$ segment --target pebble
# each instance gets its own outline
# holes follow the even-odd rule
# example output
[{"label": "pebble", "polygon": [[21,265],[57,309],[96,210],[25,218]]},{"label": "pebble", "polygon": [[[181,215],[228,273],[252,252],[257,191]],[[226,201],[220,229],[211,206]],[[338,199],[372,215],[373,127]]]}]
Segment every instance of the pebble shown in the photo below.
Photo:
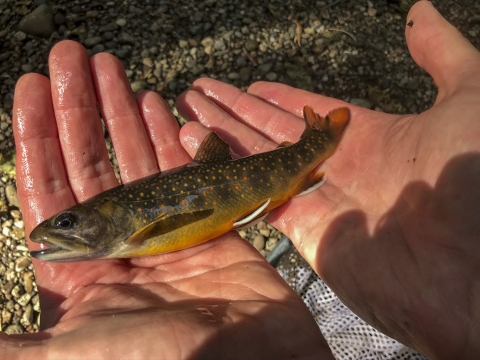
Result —
[{"label": "pebble", "polygon": [[26,257],[26,256],[24,257],[20,257],[15,260],[15,270],[16,272],[20,272],[22,271],[31,264],[31,260],[30,257]]},{"label": "pebble", "polygon": [[257,250],[261,250],[264,248],[265,244],[265,240],[264,236],[260,235],[257,235],[253,240],[253,245]]},{"label": "pebble", "polygon": [[18,25],[18,29],[23,32],[30,35],[48,38],[52,35],[55,30],[54,22],[54,18],[53,11],[51,6],[46,4],[42,4],[36,8],[30,13],[24,16],[20,21]]},{"label": "pebble", "polygon": [[139,80],[132,83],[131,84],[131,88],[134,93],[137,93],[147,88],[148,88],[148,84],[144,81],[143,80]]},{"label": "pebble", "polygon": [[252,52],[256,50],[258,47],[258,42],[254,40],[250,39],[249,38],[246,42],[245,40],[245,48],[248,52]]},{"label": "pebble", "polygon": [[9,204],[18,208],[20,208],[20,205],[18,200],[17,193],[15,186],[12,184],[8,184],[5,188],[5,193]]},{"label": "pebble", "polygon": [[24,293],[24,294],[20,296],[17,300],[17,303],[24,307],[29,303],[32,297],[33,296],[29,293]]},{"label": "pebble", "polygon": [[32,324],[33,320],[33,309],[31,305],[26,305],[25,309],[21,318],[20,323],[25,327],[26,327]]},{"label": "pebble", "polygon": [[98,36],[94,37],[93,37],[85,39],[84,42],[85,47],[90,48],[102,42],[102,37]]},{"label": "pebble", "polygon": [[270,72],[272,73],[269,73],[265,76],[266,80],[271,81],[276,81],[278,77],[276,73]]},{"label": "pebble", "polygon": [[265,237],[267,237],[267,239],[270,235],[270,229],[266,228],[268,229],[263,229],[259,230],[259,233]]},{"label": "pebble", "polygon": [[247,67],[244,67],[239,70],[239,76],[240,80],[244,82],[248,82],[250,80],[251,74],[251,69]]},{"label": "pebble", "polygon": [[352,98],[350,101],[351,104],[354,105],[364,108],[369,109],[371,109],[372,105],[372,104],[369,100],[365,99],[357,98]]},{"label": "pebble", "polygon": [[32,72],[33,70],[33,66],[30,64],[23,64],[21,67],[22,70],[26,73]]},{"label": "pebble", "polygon": [[9,326],[3,331],[8,335],[21,334],[24,332],[23,328],[19,325],[14,324]]},{"label": "pebble", "polygon": [[127,24],[127,20],[123,18],[119,18],[121,19],[117,19],[115,23],[117,25],[120,27],[125,27]]}]

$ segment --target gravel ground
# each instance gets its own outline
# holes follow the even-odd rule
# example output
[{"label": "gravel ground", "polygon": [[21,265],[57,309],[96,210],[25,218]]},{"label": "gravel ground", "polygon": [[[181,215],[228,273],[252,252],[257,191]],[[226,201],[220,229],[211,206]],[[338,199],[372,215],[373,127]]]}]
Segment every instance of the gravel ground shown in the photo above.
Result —
[{"label": "gravel ground", "polygon": [[[16,195],[11,115],[15,82],[21,75],[32,71],[48,75],[47,59],[50,48],[61,39],[72,39],[83,43],[90,54],[106,51],[114,54],[122,60],[134,91],[149,89],[159,92],[167,101],[176,115],[173,100],[198,77],[206,76],[230,83],[243,89],[256,80],[275,81],[342,99],[358,105],[391,113],[417,113],[429,107],[434,101],[436,90],[429,76],[415,65],[408,54],[404,38],[405,16],[413,0],[365,1],[346,0],[314,1],[307,0],[261,1],[208,0],[203,1],[181,0],[70,1],[26,0],[0,0],[0,93],[0,219],[2,228],[0,235],[0,330],[13,334],[38,330],[40,308],[33,270],[25,241],[25,233]],[[444,16],[456,26],[476,47],[480,49],[480,2],[473,0],[445,1],[433,1]],[[262,221],[255,227],[240,232],[241,236],[249,240],[265,257],[275,245],[282,233]]]}]

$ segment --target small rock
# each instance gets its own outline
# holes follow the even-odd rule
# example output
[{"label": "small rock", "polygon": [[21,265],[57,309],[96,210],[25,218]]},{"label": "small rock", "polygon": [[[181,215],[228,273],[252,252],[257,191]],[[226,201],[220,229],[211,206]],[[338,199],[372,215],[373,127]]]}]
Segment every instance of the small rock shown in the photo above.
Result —
[{"label": "small rock", "polygon": [[126,19],[120,18],[121,19],[117,19],[115,23],[117,25],[120,27],[124,27],[127,23]]},{"label": "small rock", "polygon": [[263,249],[265,245],[265,240],[264,236],[260,235],[257,235],[253,240],[253,246],[259,251]]},{"label": "small rock", "polygon": [[16,220],[20,219],[21,217],[21,213],[20,211],[15,209],[10,211],[10,215]]},{"label": "small rock", "polygon": [[246,239],[247,235],[247,232],[244,230],[239,230],[238,232],[239,236],[243,239]]},{"label": "small rock", "polygon": [[266,80],[271,81],[276,81],[277,79],[277,74],[272,72],[269,73],[265,76]]},{"label": "small rock", "polygon": [[125,32],[121,32],[117,37],[119,42],[122,43],[127,44],[131,44],[131,45],[135,44],[135,38],[131,35]]},{"label": "small rock", "polygon": [[350,101],[351,104],[354,105],[364,108],[369,109],[371,109],[372,105],[372,104],[369,100],[360,98],[352,98]]},{"label": "small rock", "polygon": [[257,68],[259,72],[259,73],[263,75],[268,73],[272,69],[273,65],[272,63],[265,63],[263,64],[258,66]]},{"label": "small rock", "polygon": [[144,57],[146,58],[143,58],[142,63],[147,66],[151,67],[155,66],[154,65],[152,58],[148,57]]},{"label": "small rock", "polygon": [[41,308],[40,310],[40,303],[38,294],[36,295],[32,298],[33,307],[34,311],[39,312],[40,312]]},{"label": "small rock", "polygon": [[23,328],[19,325],[14,324],[7,327],[4,332],[9,335],[18,334],[22,334],[23,332]]},{"label": "small rock", "polygon": [[221,39],[219,39],[214,42],[214,46],[213,46],[215,50],[221,51],[226,50],[226,46],[225,42]]},{"label": "small rock", "polygon": [[377,10],[375,8],[371,7],[369,8],[368,8],[367,12],[369,16],[373,17],[377,14]]},{"label": "small rock", "polygon": [[22,295],[25,293],[24,290],[21,285],[18,285],[14,286],[11,292],[11,295],[16,299],[17,299]]},{"label": "small rock", "polygon": [[23,64],[21,67],[24,72],[27,73],[32,72],[33,70],[33,66],[30,64]]},{"label": "small rock", "polygon": [[25,230],[23,229],[18,228],[14,228],[14,229],[10,231],[10,236],[17,240],[21,239],[25,237]]},{"label": "small rock", "polygon": [[198,64],[194,66],[191,71],[194,75],[200,75],[205,70],[205,66],[201,64]]},{"label": "small rock", "polygon": [[105,46],[102,44],[98,44],[94,46],[91,50],[93,54],[96,54],[104,51],[105,50]]},{"label": "small rock", "polygon": [[249,81],[251,76],[251,69],[247,67],[242,67],[239,72],[239,76],[242,81],[245,82]]},{"label": "small rock", "polygon": [[143,80],[139,80],[131,83],[132,92],[137,93],[147,88],[148,86],[148,84],[144,81]]},{"label": "small rock", "polygon": [[31,259],[28,257],[20,257],[15,260],[15,271],[17,272],[21,272],[31,264]]},{"label": "small rock", "polygon": [[28,304],[32,297],[30,294],[31,293],[24,293],[24,294],[20,296],[17,300],[17,303],[24,307]]},{"label": "small rock", "polygon": [[250,39],[246,40],[244,45],[246,50],[249,52],[254,51],[258,48],[258,42],[254,40]]},{"label": "small rock", "polygon": [[86,12],[86,17],[90,18],[94,18],[98,17],[99,13],[98,10],[91,10]]},{"label": "small rock", "polygon": [[116,23],[110,23],[106,25],[100,27],[98,31],[101,33],[108,31],[113,31],[117,29],[118,27]]},{"label": "small rock", "polygon": [[17,31],[16,33],[15,31],[14,38],[19,42],[24,41],[26,37],[26,33],[21,31]]},{"label": "small rock", "polygon": [[85,47],[90,48],[102,42],[102,37],[98,36],[94,37],[93,37],[85,39],[84,43]]},{"label": "small rock", "polygon": [[33,278],[30,272],[26,272],[23,276],[24,282],[24,287],[26,292],[29,293],[33,291]]},{"label": "small rock", "polygon": [[54,21],[56,25],[61,26],[59,25],[64,25],[66,23],[66,19],[64,15],[61,13],[59,13],[57,12],[54,17]]},{"label": "small rock", "polygon": [[183,49],[188,48],[189,44],[190,43],[186,40],[179,40],[179,47]]},{"label": "small rock", "polygon": [[23,32],[30,35],[48,38],[52,35],[55,30],[54,21],[54,17],[52,8],[50,5],[42,4],[36,8],[29,14],[25,15],[19,22],[18,29]]},{"label": "small rock", "polygon": [[115,51],[115,55],[120,58],[122,58],[124,59],[128,57],[132,54],[132,50],[131,46],[127,45],[119,49],[116,49]]},{"label": "small rock", "polygon": [[228,74],[227,77],[230,80],[235,80],[239,78],[239,73],[235,72],[232,72]]},{"label": "small rock", "polygon": [[267,229],[267,225],[264,221],[260,221],[257,225],[257,227],[260,231],[261,230]]},{"label": "small rock", "polygon": [[26,327],[32,324],[33,320],[33,309],[31,305],[27,305],[25,308],[25,309],[21,318],[20,323],[25,327]]},{"label": "small rock", "polygon": [[18,208],[20,208],[20,205],[18,200],[17,193],[15,186],[12,184],[7,184],[5,188],[5,192],[7,199],[8,203],[12,206],[14,206]]},{"label": "small rock", "polygon": [[3,324],[7,324],[10,323],[12,317],[12,313],[6,308],[3,308],[1,313],[2,321]]},{"label": "small rock", "polygon": [[278,239],[276,238],[269,238],[267,242],[266,241],[265,249],[268,251],[272,251],[273,249],[276,245],[278,241]]},{"label": "small rock", "polygon": [[261,233],[259,234],[263,235],[263,236],[268,238],[270,235],[270,229],[263,229],[258,231]]}]

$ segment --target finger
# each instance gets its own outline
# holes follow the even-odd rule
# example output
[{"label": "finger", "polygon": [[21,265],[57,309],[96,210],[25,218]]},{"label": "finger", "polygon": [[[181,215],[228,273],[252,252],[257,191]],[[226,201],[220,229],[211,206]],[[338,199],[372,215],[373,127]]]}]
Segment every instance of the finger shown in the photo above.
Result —
[{"label": "finger", "polygon": [[[19,199],[27,234],[41,221],[62,210],[75,204],[75,198],[70,187],[63,161],[53,107],[49,80],[41,75],[32,73],[24,76],[18,80],[15,90],[13,109],[13,127],[17,158],[16,164],[17,184]],[[30,249],[38,249],[39,245],[29,242]]]},{"label": "finger", "polygon": [[72,41],[63,41],[54,46],[50,54],[49,61],[53,104],[61,147],[70,185],[77,200],[81,201],[118,184],[110,164],[98,112],[94,88],[91,76],[87,53],[81,45]]},{"label": "finger", "polygon": [[416,63],[427,71],[433,78],[440,90],[440,96],[453,91],[461,84],[478,84],[479,74],[480,56],[478,52],[464,36],[452,25],[445,20],[429,1],[418,1],[411,9],[407,17],[406,36],[407,44],[412,57]]},{"label": "finger", "polygon": [[187,152],[182,146],[179,139],[179,126],[177,121],[167,104],[158,94],[150,91],[144,91],[137,95],[137,102],[140,113],[147,131],[159,166],[161,170],[166,170],[171,168],[180,166],[191,161],[191,159]]},{"label": "finger", "polygon": [[348,106],[354,115],[359,110],[365,112],[366,110],[351,105],[343,101],[337,99],[326,97],[321,95],[298,89],[283,84],[268,82],[256,82],[249,87],[247,91],[248,93],[269,103],[275,104],[279,108],[295,115],[299,117],[303,117],[303,108],[306,104],[311,107],[317,112],[323,115],[334,109],[339,107]]},{"label": "finger", "polygon": [[101,53],[92,57],[90,64],[98,101],[103,114],[104,120],[112,140],[119,166],[122,182],[126,183],[159,171],[155,155],[137,105],[135,97],[132,91],[123,67],[119,60],[109,53]]},{"label": "finger", "polygon": [[[192,89],[202,94],[212,101],[233,118],[247,127],[259,132],[268,139],[277,143],[285,141],[297,141],[304,129],[303,114],[301,110],[297,117],[287,112],[281,111],[275,105],[269,104],[230,85],[214,80],[206,78],[202,78],[194,82]],[[201,123],[211,122],[211,118],[207,117]],[[187,92],[186,95],[187,100],[191,94]],[[228,127],[228,124],[220,124],[223,125]]]},{"label": "finger", "polygon": [[[253,130],[248,126],[238,121],[231,116],[202,94],[196,91],[188,91],[181,95],[177,101],[177,109],[182,116],[190,121],[196,121],[219,134],[220,137],[230,145],[234,152],[242,156],[271,150],[276,147],[276,143],[268,140],[264,136]],[[189,140],[194,142],[204,138],[195,134],[195,131],[201,128],[187,124],[182,128],[181,137],[183,142]]]}]

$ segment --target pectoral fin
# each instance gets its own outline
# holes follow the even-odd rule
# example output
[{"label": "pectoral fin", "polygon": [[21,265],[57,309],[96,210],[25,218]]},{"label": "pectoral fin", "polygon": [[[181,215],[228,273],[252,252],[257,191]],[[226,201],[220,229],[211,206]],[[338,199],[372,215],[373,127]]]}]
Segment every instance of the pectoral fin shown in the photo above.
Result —
[{"label": "pectoral fin", "polygon": [[136,247],[140,246],[147,240],[151,238],[165,234],[181,227],[204,219],[214,213],[214,208],[205,210],[167,216],[168,212],[163,214],[154,220],[155,221],[138,230],[128,238],[125,242],[129,245]]},{"label": "pectoral fin", "polygon": [[255,221],[260,221],[259,217],[261,213],[265,210],[270,203],[270,199],[267,200],[267,201],[254,211],[243,218],[236,221],[233,225],[233,227],[237,230],[241,228],[246,227],[246,225],[250,226]]},{"label": "pectoral fin", "polygon": [[210,132],[205,138],[198,149],[193,162],[200,164],[214,163],[220,161],[228,160],[232,160],[232,156],[231,151],[229,145],[222,140],[215,132]]}]

